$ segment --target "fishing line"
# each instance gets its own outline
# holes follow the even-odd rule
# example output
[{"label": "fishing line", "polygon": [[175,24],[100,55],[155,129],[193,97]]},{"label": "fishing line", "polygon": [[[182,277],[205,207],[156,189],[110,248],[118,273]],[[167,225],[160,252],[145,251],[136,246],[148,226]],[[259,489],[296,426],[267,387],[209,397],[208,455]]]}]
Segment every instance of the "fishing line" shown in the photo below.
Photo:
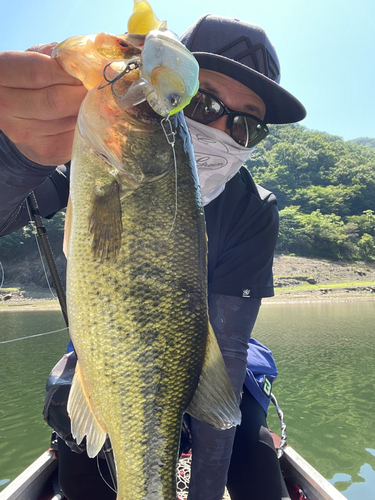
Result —
[{"label": "fishing line", "polygon": [[174,161],[175,183],[175,211],[173,220],[171,228],[169,232],[168,237],[169,238],[174,227],[176,220],[177,216],[178,198],[178,184],[177,163],[175,149],[175,137],[176,133],[173,130],[172,125],[169,118],[168,114],[167,117],[163,118],[160,123],[168,143],[171,145],[173,156]]},{"label": "fishing line", "polygon": [[2,279],[0,287],[1,290],[2,288],[4,283],[5,275],[4,269],[0,260],[0,265],[2,272]]},{"label": "fishing line", "polygon": [[117,492],[106,480],[102,474],[100,467],[99,458],[98,454],[96,457],[97,461],[97,467],[100,475],[102,479],[109,488],[116,494],[117,494]]},{"label": "fishing line", "polygon": [[65,326],[64,328],[57,330],[29,336],[20,338],[13,339],[5,341],[0,341],[0,344],[4,344],[18,341],[27,339],[32,338],[48,335],[55,333],[68,330],[67,326],[66,328]]},{"label": "fishing line", "polygon": [[[45,266],[43,259],[42,254],[37,236],[37,234],[34,234],[34,236],[38,250],[43,269],[44,273],[47,283],[48,287],[53,298],[55,299],[57,298],[53,292],[49,281]],[[31,223],[35,226],[34,221],[33,223],[32,216],[30,210],[29,204],[27,202],[26,205],[29,216],[30,223]]]}]

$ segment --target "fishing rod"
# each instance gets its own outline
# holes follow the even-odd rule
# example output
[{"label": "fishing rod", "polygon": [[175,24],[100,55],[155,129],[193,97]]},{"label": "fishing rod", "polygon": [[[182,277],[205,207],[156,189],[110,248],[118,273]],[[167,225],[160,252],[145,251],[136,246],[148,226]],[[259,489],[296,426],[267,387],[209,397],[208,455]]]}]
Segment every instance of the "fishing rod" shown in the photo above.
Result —
[{"label": "fishing rod", "polygon": [[32,192],[28,195],[27,200],[32,218],[35,224],[36,228],[51,275],[66,325],[68,328],[68,320],[66,300],[66,295],[56,266],[48,236],[41,217],[38,204],[34,192]]},{"label": "fishing rod", "polygon": [[[65,291],[58,272],[46,229],[41,218],[39,207],[34,192],[32,192],[27,196],[27,201],[33,221],[34,221],[36,228],[51,275],[65,322],[67,327],[69,327],[67,310],[66,297]],[[103,446],[103,450],[113,484],[115,489],[117,489],[116,470],[112,449],[108,436]]]}]

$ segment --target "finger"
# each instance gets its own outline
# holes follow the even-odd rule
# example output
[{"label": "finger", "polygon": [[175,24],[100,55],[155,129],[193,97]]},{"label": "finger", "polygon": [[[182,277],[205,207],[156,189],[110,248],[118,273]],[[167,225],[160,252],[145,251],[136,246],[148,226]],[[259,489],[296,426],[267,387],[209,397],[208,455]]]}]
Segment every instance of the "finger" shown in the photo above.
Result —
[{"label": "finger", "polygon": [[22,119],[51,120],[58,119],[79,114],[78,110],[87,91],[83,86],[56,85],[38,90],[15,89],[4,87],[0,88],[0,122],[1,116]]},{"label": "finger", "polygon": [[5,87],[31,89],[39,89],[58,84],[75,85],[81,85],[81,82],[64,71],[56,60],[44,54],[31,51],[23,52],[11,51],[0,52],[0,85]]},{"label": "finger", "polygon": [[43,54],[50,56],[51,55],[53,50],[59,42],[52,42],[48,44],[38,44],[26,49],[26,52],[35,52]]},{"label": "finger", "polygon": [[52,138],[50,137],[39,138],[38,142],[33,145],[33,147],[15,144],[21,153],[32,161],[41,165],[48,166],[57,166],[70,161],[71,157],[74,132],[75,131],[65,132],[66,133],[59,134]]},{"label": "finger", "polygon": [[47,121],[36,120],[16,119],[9,123],[8,124],[6,136],[15,144],[32,147],[40,140],[44,141],[46,138],[51,137],[68,132],[74,132],[77,120],[77,116],[71,116],[62,119]]}]

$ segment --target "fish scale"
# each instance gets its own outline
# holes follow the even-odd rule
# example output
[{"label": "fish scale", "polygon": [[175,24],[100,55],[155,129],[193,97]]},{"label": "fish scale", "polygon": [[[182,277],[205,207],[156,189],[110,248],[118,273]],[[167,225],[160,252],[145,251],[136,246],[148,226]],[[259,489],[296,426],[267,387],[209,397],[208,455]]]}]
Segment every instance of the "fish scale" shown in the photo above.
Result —
[{"label": "fish scale", "polygon": [[[102,177],[103,163],[98,157],[90,158],[91,176],[86,176],[81,170],[81,165],[87,166],[86,159],[77,155],[72,166],[72,183],[77,186],[72,194],[73,212],[76,216],[70,242],[68,272],[68,299],[73,341],[77,351],[85,380],[91,380],[90,391],[94,412],[100,414],[112,442],[118,474],[125,477],[119,484],[127,484],[127,492],[118,491],[121,498],[147,498],[146,482],[153,484],[151,490],[159,488],[160,463],[171,462],[168,472],[164,466],[163,475],[169,479],[160,498],[175,498],[175,462],[168,457],[177,457],[179,434],[182,415],[194,393],[205,348],[205,336],[201,333],[207,331],[207,311],[199,306],[206,303],[206,275],[201,273],[200,246],[206,247],[203,211],[196,201],[197,182],[192,169],[193,160],[184,158],[183,144],[177,143],[178,186],[177,195],[171,148],[166,142],[161,128],[155,133],[170,154],[169,173],[161,179],[141,186],[130,196],[125,197],[121,203],[124,233],[122,237],[121,249],[116,261],[97,261],[92,255],[90,235],[86,226],[91,204],[88,193],[92,193],[95,183],[94,169],[98,168]],[[83,300],[91,314],[75,316],[75,309]],[[91,262],[95,273],[86,273],[84,280],[81,270],[90,267]],[[116,293],[111,287],[114,279],[122,285]],[[117,367],[107,367],[113,356]],[[85,356],[91,346],[94,352],[91,357]],[[113,410],[121,400],[120,411]],[[126,447],[118,446],[118,442],[127,442]],[[184,289],[191,289],[189,294],[183,295]],[[151,150],[148,162],[154,161]],[[118,377],[119,369],[124,373],[124,377]],[[82,332],[90,332],[88,339]]]}]

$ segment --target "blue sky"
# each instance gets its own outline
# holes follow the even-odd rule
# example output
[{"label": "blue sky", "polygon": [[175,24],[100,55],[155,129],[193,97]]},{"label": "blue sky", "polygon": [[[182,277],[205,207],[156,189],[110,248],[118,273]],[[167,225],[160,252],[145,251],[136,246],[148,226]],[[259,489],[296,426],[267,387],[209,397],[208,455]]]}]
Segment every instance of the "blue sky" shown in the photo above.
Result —
[{"label": "blue sky", "polygon": [[[163,0],[149,0],[158,18],[167,20],[169,29],[180,34],[201,15],[211,13],[240,18],[263,26],[276,48],[281,64],[281,85],[301,100],[307,109],[307,117],[301,124],[309,128],[340,136],[347,140],[365,136],[375,138],[375,31],[374,27],[375,11],[375,0],[279,0],[257,1],[192,0],[175,2]],[[0,0],[1,11],[0,24],[0,50],[23,50],[34,44],[60,41],[71,36],[96,33],[103,30],[114,34],[126,32],[127,21],[132,11],[133,0],[66,0],[62,2],[48,2],[44,0]]]}]

